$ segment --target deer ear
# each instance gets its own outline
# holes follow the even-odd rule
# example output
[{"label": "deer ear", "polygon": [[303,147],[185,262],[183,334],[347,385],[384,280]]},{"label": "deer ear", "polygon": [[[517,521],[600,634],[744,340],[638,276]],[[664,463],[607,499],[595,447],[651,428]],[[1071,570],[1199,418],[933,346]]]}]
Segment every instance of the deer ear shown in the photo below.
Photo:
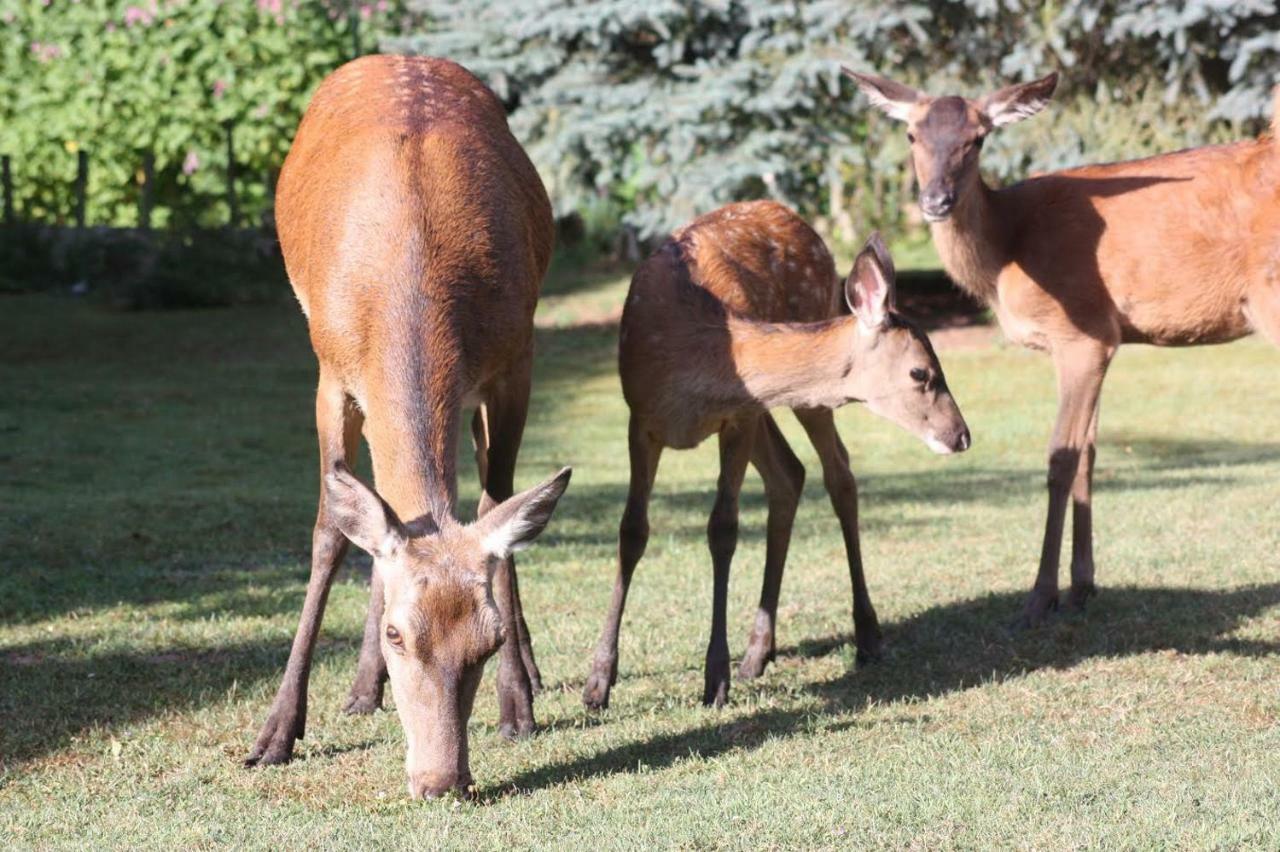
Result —
[{"label": "deer ear", "polygon": [[514,552],[526,548],[547,526],[560,498],[568,486],[573,470],[567,466],[550,479],[499,504],[477,521],[475,527],[481,538],[482,546],[486,552],[499,558],[505,558]]},{"label": "deer ear", "polygon": [[1013,85],[1003,88],[981,99],[978,105],[995,127],[1001,127],[1032,116],[1041,111],[1048,103],[1056,87],[1058,80],[1058,72],[1053,72],[1046,76],[1031,82]]},{"label": "deer ear", "polygon": [[866,244],[855,259],[852,271],[845,282],[845,298],[850,309],[864,327],[870,330],[882,327],[887,321],[889,312],[894,308],[896,288],[894,266],[888,250],[877,231],[872,233]]},{"label": "deer ear", "polygon": [[872,105],[890,117],[900,121],[907,121],[911,107],[923,100],[925,96],[913,88],[879,76],[854,71],[842,65],[842,73],[854,80],[860,90],[869,100]]},{"label": "deer ear", "polygon": [[393,511],[374,490],[355,477],[343,462],[339,461],[325,477],[325,510],[347,538],[376,558],[390,557],[402,547],[407,537],[406,531]]}]

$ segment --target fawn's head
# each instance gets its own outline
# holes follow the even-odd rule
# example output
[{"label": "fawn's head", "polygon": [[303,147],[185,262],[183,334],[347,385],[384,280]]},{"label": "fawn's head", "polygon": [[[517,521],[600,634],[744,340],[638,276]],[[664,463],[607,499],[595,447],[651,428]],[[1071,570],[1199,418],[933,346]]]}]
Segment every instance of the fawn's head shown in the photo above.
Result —
[{"label": "fawn's head", "polygon": [[853,79],[875,107],[890,117],[907,124],[907,134],[918,185],[921,212],[928,222],[946,221],[959,199],[978,181],[978,159],[985,137],[993,130],[1034,115],[1046,106],[1057,84],[1057,72],[1031,82],[1008,86],[977,100],[955,96],[931,97],[910,87],[882,77],[856,72],[844,67],[843,72]]},{"label": "fawn's head", "polygon": [[943,454],[965,451],[970,445],[970,433],[958,406],[949,391],[941,365],[927,336],[895,310],[896,278],[892,259],[877,231],[858,255],[844,286],[846,302],[856,318],[854,366],[848,379],[854,383],[849,396],[863,401],[874,414],[884,417],[922,439],[935,452]]},{"label": "fawn's head", "polygon": [[453,789],[465,795],[470,784],[466,726],[485,663],[506,638],[506,630],[493,596],[493,574],[510,554],[530,544],[545,528],[571,476],[569,467],[542,484],[500,503],[473,524],[462,524],[449,517],[404,524],[380,496],[340,463],[325,478],[325,507],[349,539],[372,555],[385,590],[381,645],[396,705],[407,739],[406,767],[411,798],[433,797]]}]

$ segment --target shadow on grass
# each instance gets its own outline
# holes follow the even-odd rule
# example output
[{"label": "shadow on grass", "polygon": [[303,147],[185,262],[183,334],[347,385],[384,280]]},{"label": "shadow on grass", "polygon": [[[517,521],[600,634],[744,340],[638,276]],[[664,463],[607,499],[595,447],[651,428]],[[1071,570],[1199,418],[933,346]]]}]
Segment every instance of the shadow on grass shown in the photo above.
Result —
[{"label": "shadow on grass", "polygon": [[[827,713],[855,712],[869,704],[931,698],[994,682],[1009,681],[1039,670],[1065,670],[1094,657],[1115,657],[1167,650],[1185,654],[1274,655],[1280,653],[1280,642],[1235,639],[1228,636],[1245,621],[1280,603],[1280,583],[1218,591],[1198,589],[1117,587],[1104,589],[1089,614],[1059,618],[1039,630],[1015,633],[1006,626],[1022,604],[1022,593],[1003,593],[936,606],[885,628],[890,649],[887,659],[830,681],[809,683],[804,690],[820,698]],[[687,731],[630,742],[590,755],[529,770],[483,793],[480,801],[494,801],[505,796],[588,778],[665,767],[690,757],[706,758],[757,748],[768,740],[798,735],[823,726],[811,708],[765,710],[720,723],[714,721]],[[842,635],[807,641],[779,651],[779,656],[819,657],[839,651],[853,637]]]},{"label": "shadow on grass", "polygon": [[[215,648],[179,649],[82,654],[73,641],[55,640],[10,647],[0,654],[4,677],[0,698],[0,773],[21,763],[61,750],[86,733],[104,726],[122,726],[163,714],[177,714],[234,697],[235,693],[281,676],[289,649],[289,639],[228,643]],[[316,667],[335,655],[354,656],[359,637],[349,641],[322,638],[316,650]],[[244,749],[250,748],[256,729],[244,731]],[[265,719],[267,703],[260,708]]]}]

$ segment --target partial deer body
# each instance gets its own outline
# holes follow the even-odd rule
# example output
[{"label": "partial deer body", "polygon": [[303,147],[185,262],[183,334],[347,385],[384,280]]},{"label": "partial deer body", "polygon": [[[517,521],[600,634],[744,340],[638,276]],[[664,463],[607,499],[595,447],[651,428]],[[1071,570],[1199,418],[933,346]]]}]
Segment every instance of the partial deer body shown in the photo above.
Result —
[{"label": "partial deer body", "polygon": [[[503,734],[525,734],[533,730],[532,689],[537,676],[521,611],[511,552],[540,532],[568,481],[568,472],[512,499],[514,470],[528,404],[534,307],[552,247],[552,211],[538,176],[508,129],[501,104],[473,75],[451,62],[420,57],[369,56],[347,64],[328,77],[312,99],[280,176],[275,214],[290,281],[306,316],[320,369],[316,406],[322,485],[313,539],[312,568],[302,618],[279,692],[247,764],[286,762],[305,728],[308,673],[327,594],[349,539],[374,555],[371,603],[349,712],[370,712],[379,705],[388,672],[407,739],[410,794],[432,795],[470,785],[465,726],[484,663],[501,646],[498,686]],[[480,404],[472,423],[483,492],[478,523],[466,526],[456,520],[455,447],[464,404]],[[352,475],[361,430],[370,444],[377,494]]]},{"label": "partial deer body", "polygon": [[962,288],[991,304],[1008,338],[1050,353],[1057,371],[1060,406],[1050,445],[1048,514],[1038,576],[1020,621],[1034,625],[1057,606],[1059,561],[1068,497],[1074,510],[1070,605],[1080,607],[1095,592],[1091,526],[1091,486],[1101,386],[1110,360],[1122,342],[1174,346],[1228,342],[1258,330],[1280,344],[1280,162],[1274,137],[1182,151],[1134,161],[1076,168],[1039,176],[1000,190],[989,189],[978,172],[981,140],[995,128],[1035,114],[1049,102],[1057,75],[1000,90],[980,100],[928,96],[887,79],[847,71],[878,108],[907,124],[922,209],[947,272]]},{"label": "partial deer body", "polygon": [[[725,620],[729,569],[737,538],[738,494],[749,462],[764,479],[769,508],[766,567],[761,602],[739,675],[757,677],[774,655],[776,608],[793,519],[802,490],[804,470],[769,413],[770,407],[792,407],[822,460],[824,481],[844,534],[853,589],[855,629],[859,660],[876,656],[882,639],[865,583],[858,539],[856,483],[831,410],[848,402],[865,401],[872,410],[903,426],[941,453],[966,450],[970,437],[927,338],[893,311],[894,276],[891,260],[877,236],[861,254],[843,287],[822,239],[790,210],[771,201],[730,204],[685,226],[635,272],[621,322],[619,363],[624,393],[630,409],[629,441],[631,484],[619,534],[619,567],[612,603],[585,689],[584,702],[593,709],[606,706],[616,676],[620,622],[630,581],[648,540],[647,507],[662,449],[689,449],[713,434],[719,436],[721,471],[708,530],[714,573],[712,632],[707,654],[704,703],[722,705],[728,696],[729,662]],[[855,314],[841,313],[846,301]]]}]

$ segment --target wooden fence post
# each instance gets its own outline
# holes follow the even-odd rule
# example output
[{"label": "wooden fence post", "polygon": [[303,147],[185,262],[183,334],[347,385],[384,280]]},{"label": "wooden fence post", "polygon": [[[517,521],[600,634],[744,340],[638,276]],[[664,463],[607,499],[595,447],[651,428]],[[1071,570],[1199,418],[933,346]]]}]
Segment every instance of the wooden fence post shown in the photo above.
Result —
[{"label": "wooden fence post", "polygon": [[229,225],[234,228],[239,226],[240,220],[238,201],[235,189],[236,166],[233,141],[233,123],[229,121],[224,124],[225,132],[227,162],[226,183],[227,201],[229,208]]},{"label": "wooden fence post", "polygon": [[75,187],[75,221],[78,228],[84,228],[86,224],[86,209],[87,187],[89,164],[88,151],[80,149],[77,154],[77,175]]},{"label": "wooden fence post", "polygon": [[150,231],[154,177],[154,153],[149,150],[144,153],[142,163],[143,181],[140,194],[139,219],[140,228],[144,231]]},{"label": "wooden fence post", "polygon": [[13,225],[16,220],[14,204],[14,196],[11,166],[11,156],[6,154],[0,158],[0,178],[3,184],[3,220],[6,225]]}]

